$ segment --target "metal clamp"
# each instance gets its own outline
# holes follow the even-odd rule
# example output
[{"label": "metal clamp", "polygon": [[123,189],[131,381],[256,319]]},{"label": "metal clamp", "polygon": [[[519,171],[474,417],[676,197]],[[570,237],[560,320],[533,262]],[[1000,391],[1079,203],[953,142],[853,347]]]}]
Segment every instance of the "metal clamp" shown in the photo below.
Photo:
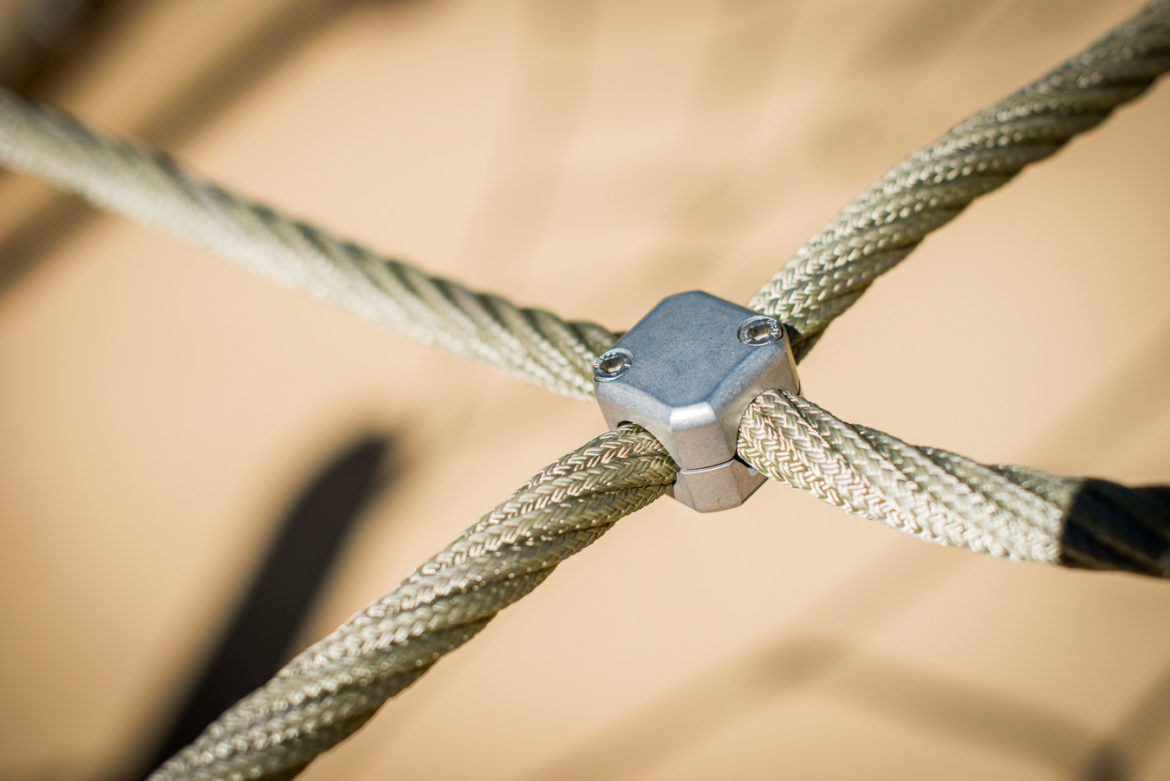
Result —
[{"label": "metal clamp", "polygon": [[794,393],[800,391],[795,364],[783,325],[774,319],[698,290],[667,297],[593,364],[596,394],[607,423],[612,427],[624,421],[638,424],[657,437],[681,469],[671,492],[674,498],[703,513],[741,505],[766,479],[736,456],[739,420],[754,397],[768,388],[781,388]]}]

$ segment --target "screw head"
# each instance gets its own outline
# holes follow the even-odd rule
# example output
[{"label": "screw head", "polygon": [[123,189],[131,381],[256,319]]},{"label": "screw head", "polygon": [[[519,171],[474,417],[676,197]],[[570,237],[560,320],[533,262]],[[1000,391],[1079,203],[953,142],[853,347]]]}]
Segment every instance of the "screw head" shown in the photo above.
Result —
[{"label": "screw head", "polygon": [[633,356],[631,352],[623,348],[616,348],[610,350],[598,357],[594,363],[594,378],[596,382],[607,382],[619,377],[631,368],[633,361]]},{"label": "screw head", "polygon": [[758,315],[745,319],[738,328],[737,335],[742,343],[751,346],[760,346],[770,344],[781,340],[784,334],[783,327],[776,319],[763,315]]}]

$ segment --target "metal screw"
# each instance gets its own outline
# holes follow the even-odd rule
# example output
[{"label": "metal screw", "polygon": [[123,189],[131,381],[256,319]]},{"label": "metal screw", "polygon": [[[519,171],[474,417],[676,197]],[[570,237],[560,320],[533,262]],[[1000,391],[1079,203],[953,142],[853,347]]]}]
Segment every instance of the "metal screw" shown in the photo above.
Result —
[{"label": "metal screw", "polygon": [[633,356],[630,351],[622,348],[615,348],[601,355],[594,363],[594,377],[596,382],[606,382],[617,378],[626,372],[632,366]]},{"label": "metal screw", "polygon": [[783,339],[783,329],[780,323],[773,318],[762,315],[757,315],[744,320],[738,328],[737,334],[740,341],[746,345],[759,346],[770,344]]}]

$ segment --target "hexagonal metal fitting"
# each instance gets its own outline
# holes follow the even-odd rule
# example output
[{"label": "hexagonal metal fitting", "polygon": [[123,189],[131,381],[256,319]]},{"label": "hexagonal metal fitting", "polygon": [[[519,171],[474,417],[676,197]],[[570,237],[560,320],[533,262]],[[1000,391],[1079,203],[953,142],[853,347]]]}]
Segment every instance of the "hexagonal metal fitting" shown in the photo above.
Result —
[{"label": "hexagonal metal fitting", "polygon": [[624,421],[638,424],[657,437],[681,469],[673,489],[673,497],[703,513],[737,507],[756,490],[765,478],[736,456],[739,420],[756,395],[770,387],[799,392],[795,363],[784,327],[775,320],[699,290],[667,297],[593,364],[596,394],[607,423],[612,427]]}]

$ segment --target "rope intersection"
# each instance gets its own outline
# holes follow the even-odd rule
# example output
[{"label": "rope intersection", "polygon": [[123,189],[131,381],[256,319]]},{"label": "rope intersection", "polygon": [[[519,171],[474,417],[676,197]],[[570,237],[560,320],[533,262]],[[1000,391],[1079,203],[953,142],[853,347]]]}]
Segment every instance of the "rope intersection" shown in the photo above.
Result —
[{"label": "rope intersection", "polygon": [[[559,562],[590,544],[621,518],[663,495],[678,471],[656,439],[637,427],[621,426],[551,463],[390,592],[298,656],[264,686],[243,699],[151,777],[155,779],[288,778],[362,725],[385,702],[422,675],[437,660],[475,635],[497,612],[534,589]],[[592,395],[591,362],[617,338],[598,324],[568,321],[425,273],[257,204],[186,172],[170,159],[141,145],[111,139],[48,107],[0,90],[0,163],[39,176],[98,205],[208,247],[229,259],[423,341],[493,365],[538,385],[581,399]],[[741,420],[738,452],[760,472],[837,506],[930,541],[1017,560],[1170,576],[1170,487],[1129,488],[1105,481],[1055,477],[1022,467],[986,466],[946,451],[910,445],[887,434],[842,421],[810,401],[778,390],[758,395]],[[797,357],[807,354],[831,321],[850,307],[872,282],[965,208],[1143,93],[1170,65],[1170,0],[1154,0],[1121,26],[1047,75],[970,118],[890,170],[803,245],[748,305],[795,328]]]}]

